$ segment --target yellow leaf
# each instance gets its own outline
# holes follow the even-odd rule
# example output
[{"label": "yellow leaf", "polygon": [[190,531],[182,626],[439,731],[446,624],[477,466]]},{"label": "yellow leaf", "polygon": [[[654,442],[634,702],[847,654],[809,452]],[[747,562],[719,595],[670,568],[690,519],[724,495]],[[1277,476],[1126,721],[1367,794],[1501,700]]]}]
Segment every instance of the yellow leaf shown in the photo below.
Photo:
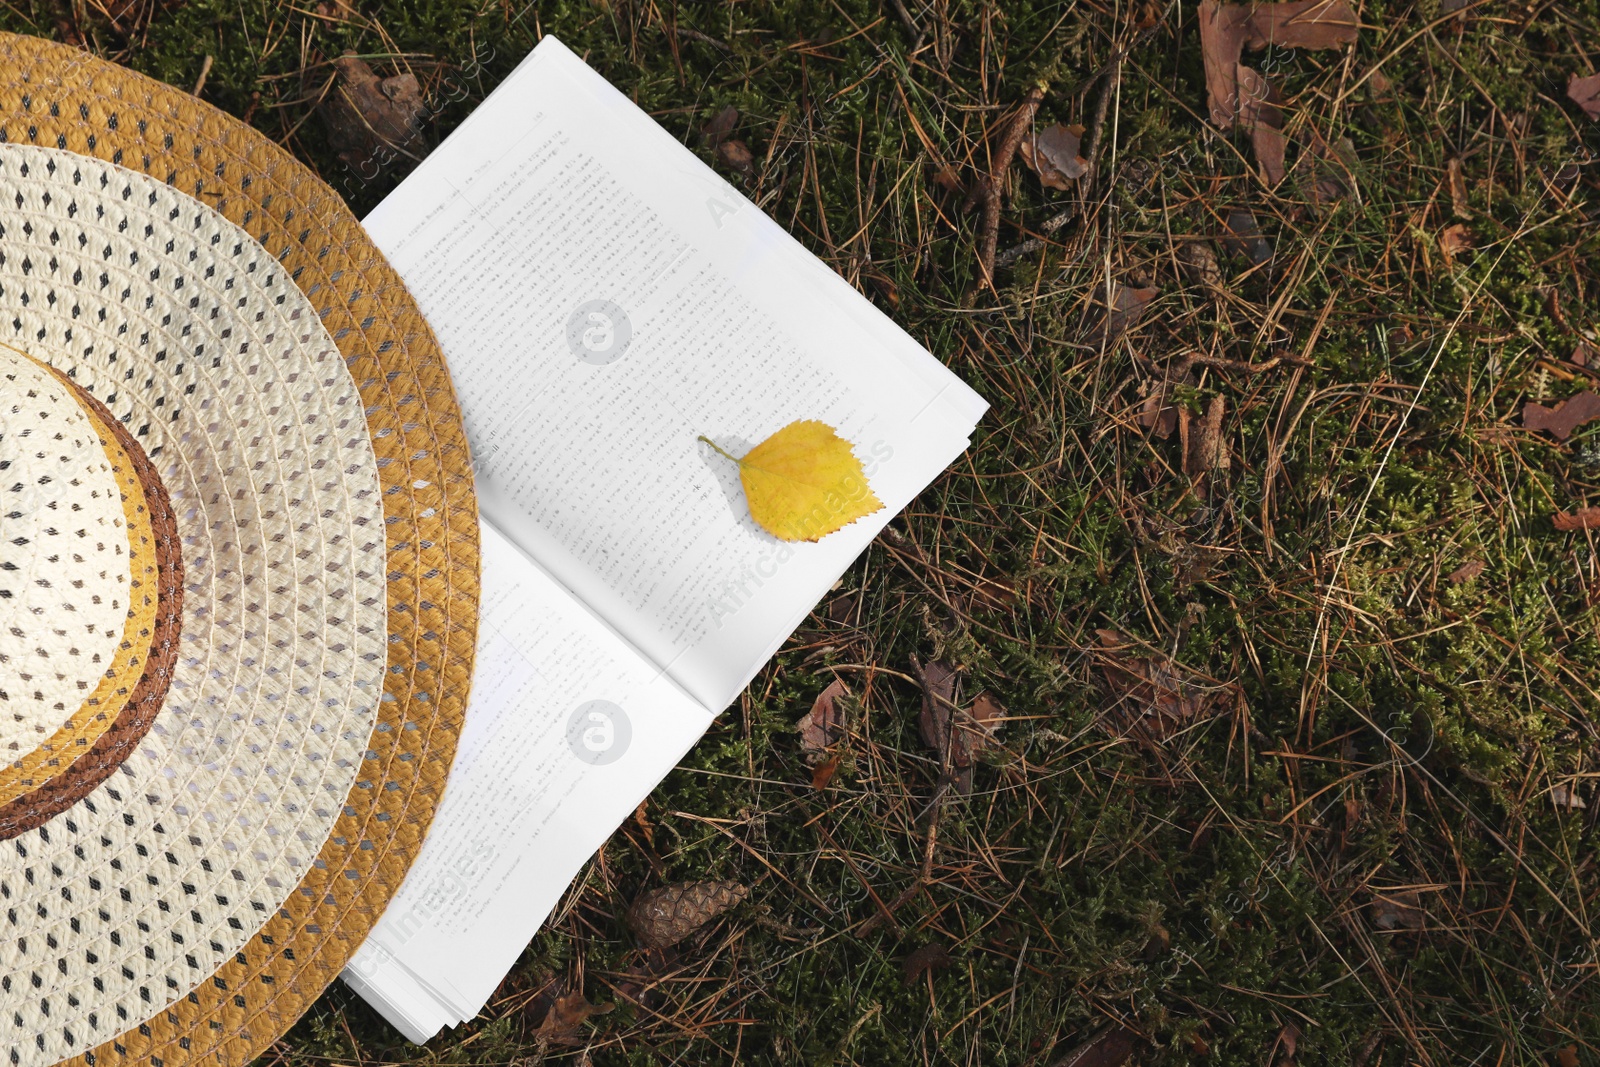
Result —
[{"label": "yellow leaf", "polygon": [[737,462],[752,517],[771,534],[785,541],[815,541],[884,507],[869,485],[850,443],[837,435],[833,428],[817,420],[800,420],[783,427],[740,458],[733,457],[705,437],[699,437],[721,454]]}]

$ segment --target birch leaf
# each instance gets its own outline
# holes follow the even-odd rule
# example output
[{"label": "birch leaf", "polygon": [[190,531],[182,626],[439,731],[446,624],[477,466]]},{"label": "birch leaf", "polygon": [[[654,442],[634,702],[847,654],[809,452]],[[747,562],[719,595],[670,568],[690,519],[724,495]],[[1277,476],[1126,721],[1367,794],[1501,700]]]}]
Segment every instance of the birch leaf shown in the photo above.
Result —
[{"label": "birch leaf", "polygon": [[800,420],[787,425],[750,450],[743,458],[732,457],[703,435],[700,439],[737,464],[750,511],[758,525],[783,541],[815,541],[884,507],[872,490],[849,442],[839,437],[831,426],[816,420]]}]

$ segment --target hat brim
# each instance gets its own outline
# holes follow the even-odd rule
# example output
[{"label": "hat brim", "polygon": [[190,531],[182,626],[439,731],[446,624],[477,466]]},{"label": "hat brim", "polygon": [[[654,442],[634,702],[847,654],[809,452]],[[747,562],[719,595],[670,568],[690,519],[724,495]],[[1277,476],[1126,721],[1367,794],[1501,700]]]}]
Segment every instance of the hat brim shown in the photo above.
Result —
[{"label": "hat brim", "polygon": [[272,254],[309,298],[348,365],[360,394],[379,467],[387,541],[388,650],[385,695],[359,780],[326,844],[302,882],[238,955],[174,1003],[80,1058],[86,1063],[245,1064],[286,1031],[343,968],[399,886],[418,851],[446,783],[470,685],[478,603],[478,527],[468,448],[454,391],[434,337],[409,294],[337,194],[282,149],[237,120],[178,90],[78,51],[32,38],[0,34],[0,140],[62,149],[139,170],[200,200],[245,229]]}]

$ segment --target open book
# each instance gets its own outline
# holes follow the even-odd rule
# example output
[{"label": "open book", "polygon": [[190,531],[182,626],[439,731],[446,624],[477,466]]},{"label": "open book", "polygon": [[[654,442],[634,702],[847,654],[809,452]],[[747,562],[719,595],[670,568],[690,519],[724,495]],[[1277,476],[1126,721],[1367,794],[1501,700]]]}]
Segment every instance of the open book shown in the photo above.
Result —
[{"label": "open book", "polygon": [[[553,37],[546,37],[512,75],[364,221],[368,232],[402,276],[438,336],[454,376],[475,457],[483,536],[483,599],[476,675],[449,787],[415,866],[343,978],[413,1041],[476,1016],[585,862],[731,702],[885,524],[964,450],[986,403],[878,310]],[[852,444],[884,509],[814,543],[780,543],[751,520],[735,465],[696,439],[703,434],[735,456],[795,419],[822,419]]]}]

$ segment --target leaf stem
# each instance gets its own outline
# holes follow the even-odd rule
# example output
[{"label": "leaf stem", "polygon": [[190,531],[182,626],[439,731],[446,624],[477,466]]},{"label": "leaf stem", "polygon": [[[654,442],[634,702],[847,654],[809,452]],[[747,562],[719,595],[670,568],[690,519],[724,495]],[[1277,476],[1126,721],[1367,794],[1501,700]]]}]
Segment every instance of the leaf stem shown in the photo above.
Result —
[{"label": "leaf stem", "polygon": [[703,435],[698,435],[697,440],[706,443],[718,453],[737,464],[742,462],[742,461],[728,453],[709,438]]}]

